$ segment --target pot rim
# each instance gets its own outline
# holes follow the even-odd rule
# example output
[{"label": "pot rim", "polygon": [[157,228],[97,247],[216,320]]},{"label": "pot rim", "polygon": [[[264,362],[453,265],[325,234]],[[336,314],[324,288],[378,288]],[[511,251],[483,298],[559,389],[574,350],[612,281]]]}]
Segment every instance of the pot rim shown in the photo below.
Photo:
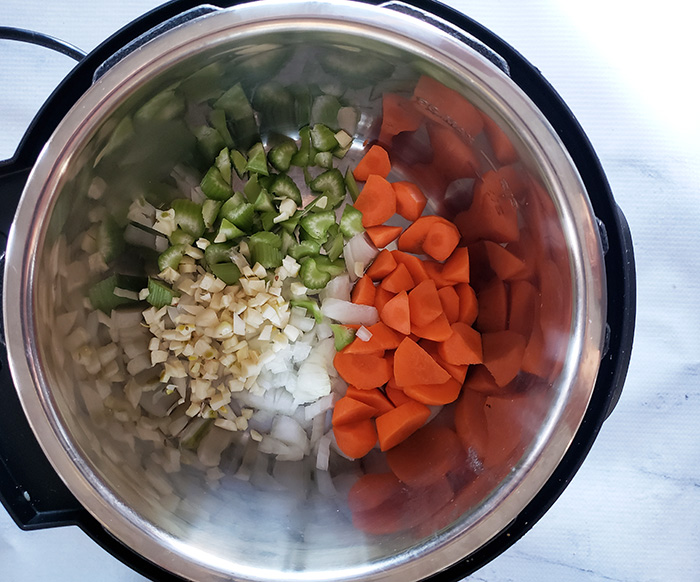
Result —
[{"label": "pot rim", "polygon": [[[147,522],[124,505],[80,455],[64,425],[41,368],[40,355],[35,351],[33,307],[36,248],[40,248],[44,233],[37,225],[45,223],[70,161],[105,117],[143,80],[170,68],[191,54],[195,37],[198,51],[221,42],[231,34],[252,35],[278,27],[306,25],[365,35],[380,40],[407,43],[455,74],[468,72],[464,60],[468,55],[469,73],[501,97],[510,95],[508,118],[518,117],[517,106],[536,115],[536,128],[525,127],[530,133],[521,137],[535,150],[548,151],[549,159],[541,160],[549,173],[549,187],[557,193],[574,269],[572,280],[605,283],[602,270],[593,277],[591,261],[584,260],[589,250],[578,244],[581,232],[595,223],[583,184],[562,142],[544,117],[510,79],[490,63],[476,55],[450,35],[412,17],[373,6],[346,1],[316,2],[280,2],[276,0],[249,4],[203,16],[150,41],[110,69],[70,110],[45,146],[30,175],[9,238],[6,263],[4,305],[7,336],[11,369],[25,413],[47,457],[81,503],[118,539],[151,560],[185,577],[196,577],[204,572],[213,580],[222,574],[211,569],[213,556],[202,556],[201,561],[182,560],[179,542]],[[568,360],[560,383],[570,385],[585,366],[587,392],[575,412],[569,409],[571,395],[563,391],[552,411],[528,461],[521,466],[526,478],[482,505],[467,532],[457,531],[424,547],[419,554],[394,560],[379,571],[365,567],[344,571],[343,580],[409,579],[408,573],[423,578],[464,558],[501,531],[538,492],[564,455],[584,415],[595,382],[603,335],[602,325],[598,330],[585,315],[590,308],[598,309],[604,322],[605,304],[598,303],[592,290],[582,287],[575,292],[575,320],[569,352],[579,356]],[[279,579],[279,572],[259,569],[236,572],[252,580]],[[542,448],[553,440],[559,443],[558,449],[543,457]],[[288,580],[309,580],[309,571],[298,575],[288,574]],[[577,421],[571,424],[561,422],[563,413]],[[429,553],[432,560],[415,560]],[[270,20],[271,10],[275,10],[276,22]],[[557,145],[556,154],[548,150]],[[422,45],[422,38],[432,39]],[[174,551],[177,561],[167,550]]]}]

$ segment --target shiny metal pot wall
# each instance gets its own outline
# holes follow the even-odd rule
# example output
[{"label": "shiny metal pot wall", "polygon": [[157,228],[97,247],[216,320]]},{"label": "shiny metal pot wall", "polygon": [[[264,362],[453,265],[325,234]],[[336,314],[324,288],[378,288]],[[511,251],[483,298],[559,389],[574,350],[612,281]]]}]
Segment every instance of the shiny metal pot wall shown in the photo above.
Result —
[{"label": "shiny metal pot wall", "polygon": [[[120,541],[167,570],[194,580],[418,580],[441,570],[480,548],[510,522],[542,487],[562,458],[585,413],[596,378],[604,335],[605,277],[598,231],[582,181],[556,134],[525,94],[509,79],[499,59],[471,42],[395,3],[392,10],[345,2],[264,2],[214,12],[182,24],[145,43],[104,72],[64,118],[34,167],[17,212],[7,253],[5,310],[12,370],[27,416],[50,461],[81,503]],[[80,236],[106,211],[123,220],[130,201],[171,181],[171,168],[185,161],[195,142],[187,126],[212,87],[222,90],[239,82],[249,93],[270,80],[287,87],[319,87],[359,113],[357,135],[348,160],[358,160],[367,143],[380,137],[391,150],[395,179],[413,179],[430,195],[432,210],[476,228],[465,218],[475,177],[464,171],[463,144],[474,152],[479,178],[499,170],[498,180],[508,177],[518,214],[517,244],[530,272],[532,309],[522,314],[530,331],[524,363],[507,397],[493,400],[491,419],[511,434],[502,447],[476,462],[466,456],[453,476],[454,497],[441,511],[423,514],[419,526],[397,534],[372,536],[352,527],[346,500],[348,487],[367,466],[335,458],[328,473],[300,464],[295,486],[272,486],[264,478],[241,478],[240,468],[251,446],[236,434],[221,455],[222,477],[192,451],[184,450],[178,471],[167,462],[169,437],[154,420],[171,402],[158,391],[142,395],[140,429],[133,429],[132,405],[121,387],[106,385],[78,364],[75,349],[104,344],[104,332],[92,326],[83,293],[92,271],[80,251]],[[504,132],[515,148],[509,160],[443,110],[441,102],[419,103],[443,137],[423,129],[379,137],[383,94],[410,97],[421,75],[438,83],[447,99],[455,92],[467,98]],[[278,107],[259,119],[267,140],[280,131],[296,137],[297,118]],[[170,90],[186,98],[185,110],[145,119],[144,110]],[[407,500],[403,512],[421,514],[421,499]],[[71,313],[86,325],[87,337],[76,336]],[[473,282],[485,302],[490,292],[485,280]]]}]

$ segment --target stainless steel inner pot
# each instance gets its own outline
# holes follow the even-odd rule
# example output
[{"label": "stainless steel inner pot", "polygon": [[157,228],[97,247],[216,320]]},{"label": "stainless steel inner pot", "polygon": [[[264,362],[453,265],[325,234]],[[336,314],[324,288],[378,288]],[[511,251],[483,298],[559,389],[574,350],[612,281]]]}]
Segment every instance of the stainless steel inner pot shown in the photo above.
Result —
[{"label": "stainless steel inner pot", "polygon": [[[601,242],[587,195],[570,157],[543,115],[492,58],[440,27],[400,11],[349,2],[271,2],[214,11],[157,36],[105,71],[65,117],[43,151],[26,186],[10,236],[5,275],[5,322],[12,373],[28,418],[51,463],[81,503],[120,541],[167,570],[192,580],[418,580],[442,570],[481,547],[508,524],[537,493],[563,457],[585,413],[596,378],[603,344],[606,304]],[[128,427],[128,400],[117,386],[106,386],[76,363],[75,349],[98,342],[97,330],[87,325],[88,336],[77,340],[65,314],[76,310],[78,321],[88,320],[84,288],[90,281],[90,266],[79,260],[79,235],[106,211],[123,220],[130,201],[171,181],[171,169],[184,161],[194,144],[186,125],[191,109],[138,126],[140,107],[170,89],[194,99],[205,99],[208,82],[224,89],[239,82],[251,93],[263,81],[317,86],[359,111],[357,134],[347,161],[356,161],[377,136],[384,92],[409,95],[421,75],[429,76],[462,95],[493,120],[513,142],[522,188],[517,194],[521,243],[531,248],[538,301],[533,313],[540,348],[511,395],[500,400],[502,420],[518,430],[517,445],[489,465],[465,465],[462,488],[455,494],[447,520],[409,532],[379,536],[364,534],[352,526],[346,501],[347,490],[358,475],[373,468],[335,458],[328,473],[302,467],[285,483],[235,476],[247,449],[237,436],[221,456],[222,478],[197,459],[196,451],[184,451],[178,471],[164,461],[166,438],[153,423],[137,431]],[[449,167],[461,164],[452,151],[435,147],[427,134],[418,132],[407,143],[396,142],[393,179],[413,179],[431,196],[431,210],[451,217],[469,205],[470,179],[438,180],[424,162],[440,158]],[[479,137],[472,142],[484,172],[504,165]],[[270,139],[275,130],[297,137],[294,119],[281,117],[263,138]],[[472,140],[455,119],[442,119],[459,140]],[[439,105],[428,103],[424,106],[440,117]],[[342,73],[331,65],[337,57],[344,63]]]}]

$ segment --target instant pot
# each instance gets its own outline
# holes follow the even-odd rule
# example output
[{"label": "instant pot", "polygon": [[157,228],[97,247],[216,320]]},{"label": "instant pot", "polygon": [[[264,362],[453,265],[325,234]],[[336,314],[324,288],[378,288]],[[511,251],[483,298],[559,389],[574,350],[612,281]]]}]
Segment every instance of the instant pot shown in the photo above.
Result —
[{"label": "instant pot", "polygon": [[[275,1],[202,3],[176,0],[152,11],[122,29],[86,56],[50,38],[2,29],[2,35],[54,47],[80,60],[34,118],[13,158],[0,164],[0,189],[6,201],[0,219],[5,240],[3,292],[4,335],[0,371],[0,499],[19,527],[27,530],[75,524],[115,557],[152,580],[461,580],[509,548],[549,509],[574,475],[620,395],[630,359],[634,326],[635,278],[631,235],[592,147],[570,111],[540,73],[510,46],[474,21],[437,2]],[[418,78],[427,78],[469,100],[514,146],[506,161],[484,145],[482,167],[521,167],[518,229],[548,259],[537,267],[541,347],[546,356],[521,371],[511,399],[521,440],[499,462],[463,476],[469,496],[452,499],[446,519],[407,535],[364,535],[352,529],[345,505],[347,475],[327,475],[332,487],[314,492],[317,474],[305,494],[256,487],[223,479],[214,487],[196,471],[168,473],[150,463],[153,448],[129,447],[81,396],[93,380],[76,373],[66,356],[57,320],[67,293],[81,292],[67,280],[76,267],[59,241],[89,223],[96,176],[117,210],[179,160],[179,127],[165,125],[121,150],[115,141],[123,122],[155,97],[189,79],[205,85],[212,69],[225,85],[239,82],[252,92],[262,82],[313,83],[332,96],[342,97],[358,115],[351,160],[380,138],[381,96],[410,94]],[[392,135],[398,177],[414,180],[427,191],[435,191],[433,210],[450,218],[469,208],[470,178],[455,170],[464,160],[448,158],[460,149],[440,150],[433,135]],[[464,127],[435,102],[423,104],[453,138],[471,139]],[[292,123],[282,115],[272,132]]]}]

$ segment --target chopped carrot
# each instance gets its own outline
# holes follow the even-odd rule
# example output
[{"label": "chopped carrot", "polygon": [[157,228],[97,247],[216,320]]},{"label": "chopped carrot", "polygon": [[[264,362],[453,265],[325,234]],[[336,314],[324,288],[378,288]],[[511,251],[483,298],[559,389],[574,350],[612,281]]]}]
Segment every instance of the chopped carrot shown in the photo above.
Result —
[{"label": "chopped carrot", "polygon": [[354,178],[359,181],[366,181],[370,175],[374,174],[386,178],[391,170],[391,164],[388,153],[384,148],[379,145],[373,145],[364,155],[354,168],[353,173]]},{"label": "chopped carrot", "polygon": [[395,214],[396,208],[396,197],[392,186],[386,179],[376,174],[371,174],[368,178],[357,199],[355,202],[354,207],[362,213],[362,224],[365,228],[382,224],[388,220]]},{"label": "chopped carrot", "polygon": [[458,294],[453,286],[445,286],[437,290],[438,295],[442,308],[449,323],[452,324],[459,320],[460,303]]},{"label": "chopped carrot", "polygon": [[417,130],[425,120],[424,116],[416,107],[415,102],[395,93],[384,93],[382,101],[382,117],[381,128],[379,136],[379,142],[390,146],[391,139],[400,133],[407,131],[411,132]]},{"label": "chopped carrot", "polygon": [[375,299],[375,307],[380,315],[384,307],[388,301],[395,297],[395,295],[380,286],[376,288]]},{"label": "chopped carrot", "polygon": [[396,294],[402,291],[409,291],[415,286],[415,282],[404,264],[398,264],[396,268],[380,282],[380,286],[388,291]]},{"label": "chopped carrot", "polygon": [[521,335],[509,330],[482,334],[484,364],[492,375],[499,386],[504,386],[514,379],[520,370],[526,346],[526,339]]},{"label": "chopped carrot", "polygon": [[475,326],[480,332],[493,332],[506,330],[507,325],[508,309],[507,290],[505,284],[499,278],[494,278],[488,285],[481,290],[477,297],[478,303],[478,314],[476,319]]},{"label": "chopped carrot", "polygon": [[511,283],[509,290],[509,310],[508,329],[520,334],[527,338],[529,337],[532,331],[538,298],[538,291],[532,284],[527,281],[515,281]]},{"label": "chopped carrot", "polygon": [[368,390],[362,390],[353,386],[349,386],[346,392],[346,396],[364,403],[376,409],[378,415],[382,414],[389,411],[395,407],[389,399],[384,394],[380,389],[376,388]]},{"label": "chopped carrot", "polygon": [[[460,242],[460,234],[458,229],[449,221],[442,219],[431,227],[424,240],[422,246],[423,252],[438,261],[444,261],[449,258]],[[443,276],[445,275],[443,267]]]},{"label": "chopped carrot", "polygon": [[381,321],[393,329],[405,335],[411,332],[410,313],[410,309],[408,297],[406,291],[401,291],[386,302],[379,313]]},{"label": "chopped carrot", "polygon": [[495,156],[499,163],[504,165],[513,163],[518,159],[518,155],[512,143],[503,130],[499,126],[490,116],[483,113],[484,129],[492,148]]},{"label": "chopped carrot", "polygon": [[352,512],[365,511],[370,510],[379,506],[386,501],[398,495],[404,487],[393,472],[386,472],[384,473],[370,473],[362,475],[352,486],[349,491],[347,501],[348,507]]},{"label": "chopped carrot", "polygon": [[426,422],[430,415],[430,410],[427,406],[414,401],[410,401],[403,404],[391,411],[376,418],[376,428],[379,440],[381,450],[386,451],[394,447],[407,438],[422,426]]},{"label": "chopped carrot", "polygon": [[481,336],[477,331],[467,324],[460,322],[456,322],[450,326],[453,331],[452,335],[438,346],[438,352],[443,360],[449,363],[457,365],[468,365],[481,363],[483,359]]},{"label": "chopped carrot", "polygon": [[435,320],[443,311],[442,306],[436,285],[433,280],[425,280],[414,287],[408,294],[410,309],[411,325],[424,326]]},{"label": "chopped carrot", "polygon": [[452,329],[443,311],[435,320],[423,326],[412,325],[410,330],[420,338],[436,341],[444,341],[449,338],[452,333]]},{"label": "chopped carrot", "polygon": [[404,529],[403,521],[405,512],[404,501],[405,495],[399,494],[392,497],[372,509],[352,512],[351,516],[353,527],[360,531],[373,535],[386,535],[395,533]]},{"label": "chopped carrot", "polygon": [[392,254],[397,264],[403,264],[408,270],[416,284],[417,284],[430,278],[424,266],[423,261],[414,255],[398,250],[392,250]]},{"label": "chopped carrot", "polygon": [[450,374],[452,378],[458,381],[461,385],[464,383],[469,365],[459,365],[451,364],[443,360],[440,355],[438,349],[440,343],[428,340],[421,340],[420,345],[434,358],[436,362]]},{"label": "chopped carrot", "polygon": [[441,288],[454,285],[455,283],[443,277],[442,273],[443,263],[438,262],[431,259],[425,259],[423,262],[423,266],[428,275],[435,283],[438,288]]},{"label": "chopped carrot", "polygon": [[413,221],[417,220],[422,214],[427,202],[426,197],[417,185],[412,182],[406,181],[399,181],[392,184],[396,194],[397,213],[408,220]]},{"label": "chopped carrot", "polygon": [[469,249],[466,247],[457,247],[447,259],[444,264],[441,273],[443,278],[458,283],[469,283],[470,279],[470,272]]},{"label": "chopped carrot", "polygon": [[374,282],[382,279],[385,277],[395,269],[397,265],[395,258],[391,251],[385,249],[380,251],[366,271],[366,275],[370,277]]},{"label": "chopped carrot", "polygon": [[429,76],[424,75],[419,79],[414,91],[414,99],[427,103],[426,112],[437,111],[437,118],[444,124],[443,118],[448,118],[472,138],[476,137],[482,130],[484,125],[484,119],[477,108],[461,94]]},{"label": "chopped carrot", "polygon": [[407,402],[411,402],[415,401],[404,393],[403,389],[397,387],[390,382],[385,388],[385,391],[389,399],[395,407],[401,406]]},{"label": "chopped carrot", "polygon": [[518,221],[515,198],[510,188],[496,171],[490,170],[477,179],[474,186],[472,203],[468,210],[458,213],[454,222],[467,244],[482,239],[500,243],[518,240]]},{"label": "chopped carrot", "polygon": [[413,384],[418,380],[422,383],[427,384],[440,384],[446,382],[450,377],[449,373],[439,366],[431,356],[421,347],[414,341],[409,338],[405,338],[396,350],[394,362],[394,375],[395,381],[398,386],[407,386]]},{"label": "chopped carrot", "polygon": [[398,240],[398,248],[399,250],[416,254],[423,254],[423,244],[431,229],[441,220],[446,220],[434,215],[427,215],[420,217],[406,228],[400,236]]},{"label": "chopped carrot", "polygon": [[398,238],[403,229],[399,226],[378,225],[366,228],[367,234],[377,248],[384,248]]},{"label": "chopped carrot", "polygon": [[476,178],[480,170],[480,161],[473,147],[467,143],[457,131],[452,127],[439,124],[429,124],[427,128],[431,144],[434,152],[440,152],[433,158],[432,170],[439,173],[440,177],[448,183],[459,179],[470,178]]},{"label": "chopped carrot", "polygon": [[372,334],[368,341],[364,341],[356,336],[354,340],[347,346],[343,349],[344,353],[353,354],[361,354],[378,353],[383,354],[385,350],[393,350],[398,346],[403,338],[395,331],[381,321],[366,328]]},{"label": "chopped carrot", "polygon": [[472,449],[479,458],[483,458],[488,446],[489,438],[487,427],[485,410],[486,396],[464,389],[457,401],[454,412],[455,428],[465,450]]},{"label": "chopped carrot", "polygon": [[377,415],[377,409],[367,403],[357,400],[346,395],[340,398],[335,404],[333,409],[332,420],[333,426],[338,426],[344,424],[349,424],[363,420],[369,419]]},{"label": "chopped carrot", "polygon": [[358,354],[346,353],[343,349],[334,356],[334,365],[339,374],[347,383],[355,386],[360,389],[368,389],[382,386],[391,378],[392,371],[387,359],[379,355],[373,354]]},{"label": "chopped carrot", "polygon": [[506,281],[523,278],[528,275],[528,270],[524,261],[513,254],[501,245],[491,241],[485,241],[483,243],[487,253],[490,267],[501,280]]},{"label": "chopped carrot", "polygon": [[467,283],[455,285],[455,290],[459,297],[459,315],[458,320],[471,326],[476,320],[478,313],[478,300],[475,292],[471,285]]},{"label": "chopped carrot", "polygon": [[458,437],[454,431],[446,427],[429,424],[418,430],[404,441],[387,451],[386,459],[389,467],[399,480],[410,487],[425,487],[441,480],[455,465],[456,461],[461,455],[461,445]]},{"label": "chopped carrot", "polygon": [[344,424],[333,427],[333,431],[338,448],[346,455],[351,458],[356,459],[363,457],[376,445],[378,436],[374,420],[366,419],[352,423]]},{"label": "chopped carrot", "polygon": [[445,383],[439,384],[416,384],[403,387],[405,395],[417,401],[427,405],[444,405],[455,401],[458,397],[461,391],[462,383],[451,377]]},{"label": "chopped carrot", "polygon": [[486,366],[479,364],[470,367],[464,384],[465,388],[479,393],[489,395],[502,393],[503,389],[496,382]]},{"label": "chopped carrot", "polygon": [[376,290],[372,279],[366,275],[365,275],[356,282],[351,294],[352,303],[366,305],[374,305]]}]

